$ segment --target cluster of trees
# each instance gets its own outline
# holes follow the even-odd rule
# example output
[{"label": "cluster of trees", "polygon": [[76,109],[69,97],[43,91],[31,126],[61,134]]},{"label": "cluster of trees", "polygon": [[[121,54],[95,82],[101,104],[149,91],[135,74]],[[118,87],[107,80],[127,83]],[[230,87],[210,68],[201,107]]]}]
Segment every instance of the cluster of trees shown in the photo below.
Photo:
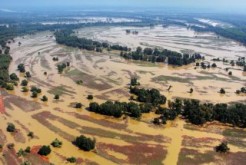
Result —
[{"label": "cluster of trees", "polygon": [[31,97],[36,98],[38,95],[39,94],[43,91],[39,88],[35,86],[32,86],[30,92],[31,90],[32,94]]},{"label": "cluster of trees", "polygon": [[208,69],[212,67],[212,68],[216,68],[217,66],[216,62],[215,64],[214,62],[211,66],[210,63],[200,62],[196,62],[196,67],[200,67],[199,66],[203,69],[207,69],[208,67]]},{"label": "cluster of trees", "polygon": [[241,93],[246,94],[246,87],[242,87],[240,90],[236,90],[236,93],[239,94]]},{"label": "cluster of trees", "polygon": [[149,89],[139,88],[135,86],[135,87],[130,86],[130,93],[137,95],[137,99],[139,102],[150,103],[154,106],[157,106],[161,104],[165,104],[167,99],[164,95],[161,95],[159,90],[152,88],[154,89]]},{"label": "cluster of trees", "polygon": [[147,106],[141,105],[141,106],[133,102],[125,103],[127,102],[116,102],[108,101],[99,105],[98,103],[94,102],[90,103],[89,107],[89,111],[97,113],[104,115],[111,116],[115,116],[113,117],[119,118],[124,114],[132,117],[137,118],[141,117],[141,113],[148,111],[147,108]]},{"label": "cluster of trees", "polygon": [[109,45],[108,43],[104,42],[94,41],[90,39],[83,38],[79,38],[76,36],[72,35],[73,33],[73,31],[71,30],[62,30],[55,32],[55,35],[57,43],[62,44],[68,46],[74,47],[91,51],[96,51],[100,52],[105,48],[109,50],[111,49],[114,50],[126,51],[131,50],[127,47],[118,45]]},{"label": "cluster of trees", "polygon": [[216,121],[214,120],[224,123],[232,124],[234,126],[243,127],[241,128],[246,128],[246,105],[244,104],[238,103],[230,105],[223,103],[214,104],[210,103],[202,103],[201,104],[199,100],[183,100],[177,99],[173,102],[168,103],[170,104],[168,109],[164,109],[160,108],[156,112],[160,114],[161,114],[161,116],[153,120],[156,124],[160,124],[163,120],[164,125],[166,120],[171,120],[175,119],[178,115],[181,115],[190,122],[197,125],[201,125],[207,122]]},{"label": "cluster of trees", "polygon": [[23,156],[24,156],[29,153],[31,152],[31,148],[29,146],[25,149],[21,149],[23,148],[19,149],[19,152],[18,150],[17,155],[18,157]]},{"label": "cluster of trees", "polygon": [[87,151],[93,150],[94,149],[96,144],[96,140],[94,139],[88,138],[83,135],[82,135],[78,137],[77,137],[73,143],[75,144],[73,145],[75,145],[82,150]]},{"label": "cluster of trees", "polygon": [[221,36],[235,40],[240,42],[244,44],[245,46],[246,42],[246,28],[244,27],[239,27],[241,28],[236,27],[230,28],[225,28],[217,26],[214,26],[206,25],[206,27],[191,26],[190,28],[191,28],[196,31],[201,32],[213,32],[220,36]]},{"label": "cluster of trees", "polygon": [[65,68],[70,66],[70,62],[65,63],[59,64],[57,65],[58,73],[62,74],[60,73],[63,73],[63,71]]},{"label": "cluster of trees", "polygon": [[137,47],[136,51],[127,52],[123,52],[123,50],[120,55],[125,58],[128,59],[139,60],[143,61],[160,62],[167,62],[168,64],[180,66],[189,64],[194,62],[199,59],[203,59],[203,58],[200,54],[196,53],[192,55],[187,54],[183,54],[173,51],[165,49],[164,50],[160,50],[156,48],[155,49],[149,48],[142,49],[141,47]]},{"label": "cluster of trees", "polygon": [[8,70],[11,60],[12,62],[12,57],[8,54],[1,54],[0,52],[0,87],[7,88],[7,86],[10,80],[9,78],[9,74]]}]

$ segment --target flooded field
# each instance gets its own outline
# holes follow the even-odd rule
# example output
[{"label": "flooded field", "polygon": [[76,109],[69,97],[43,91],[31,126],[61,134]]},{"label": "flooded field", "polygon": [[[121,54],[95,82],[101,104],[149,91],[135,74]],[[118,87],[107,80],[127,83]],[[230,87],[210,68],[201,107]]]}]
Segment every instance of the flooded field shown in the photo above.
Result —
[{"label": "flooded field", "polygon": [[[234,58],[234,56],[239,56],[246,57],[246,47],[240,45],[234,41],[217,36],[212,33],[198,33],[192,30],[183,27],[173,26],[168,27],[164,28],[161,26],[156,26],[154,27],[106,27],[84,28],[79,30],[77,34],[81,37],[85,37],[98,40],[111,42],[112,43],[116,43],[134,48],[140,45],[147,47],[158,47],[176,51],[183,51],[188,50],[193,51],[210,56],[221,57]],[[132,34],[126,34],[127,29],[134,31],[138,31],[138,35]]]},{"label": "flooded field", "polygon": [[[164,126],[154,126],[152,120],[156,115],[152,113],[143,115],[139,121],[129,118],[116,119],[92,113],[86,110],[90,102],[86,97],[90,94],[94,95],[94,101],[101,103],[108,100],[121,101],[129,101],[130,96],[129,89],[129,83],[132,76],[138,77],[142,87],[159,89],[168,99],[185,98],[198,99],[202,101],[217,102],[246,102],[246,95],[236,95],[235,91],[246,85],[246,76],[237,66],[233,67],[216,61],[218,68],[203,70],[199,68],[194,69],[194,64],[178,68],[162,64],[128,61],[120,57],[118,52],[109,52],[105,50],[101,53],[92,52],[63,46],[56,44],[55,39],[51,37],[52,33],[47,32],[16,38],[16,43],[10,44],[13,60],[9,69],[11,73],[16,73],[22,81],[24,77],[17,70],[17,64],[24,63],[31,76],[28,86],[35,85],[41,88],[42,92],[37,99],[30,98],[30,93],[21,93],[21,86],[16,87],[14,91],[9,92],[1,91],[5,107],[3,112],[0,108],[0,144],[4,145],[2,152],[5,156],[0,156],[0,162],[4,164],[19,165],[22,160],[8,150],[6,144],[15,143],[15,152],[30,145],[32,154],[25,158],[34,164],[46,164],[53,163],[57,165],[67,164],[66,158],[73,156],[78,158],[77,164],[187,164],[243,164],[246,156],[246,130],[234,128],[217,123],[210,123],[203,126],[194,126],[180,119],[168,123]],[[126,35],[125,30],[129,28],[114,27],[103,27],[78,30],[78,35],[100,40],[123,44],[134,48],[140,45],[152,47],[154,45],[164,48],[180,51],[186,50],[199,52],[205,55],[208,62],[214,57],[220,57],[232,59],[238,56],[246,57],[246,48],[239,45],[233,41],[215,36],[209,33],[199,34],[184,28],[176,27],[163,28],[158,26],[152,29],[146,28],[133,28],[129,29],[139,31],[138,35]],[[96,138],[96,150],[92,152],[85,152],[77,149],[71,142],[81,134]],[[42,145],[48,145],[56,138],[63,142],[62,148],[52,148],[52,152],[45,160],[34,152]],[[231,154],[219,154],[214,151],[214,147],[224,140],[228,140]],[[70,62],[70,66],[65,70],[63,74],[59,74],[56,65],[63,62]],[[8,122],[14,123],[18,129],[17,133],[12,134],[5,132]],[[76,109],[70,106],[76,102],[81,102],[84,106],[80,109]],[[234,76],[228,76],[225,68],[230,67]],[[40,99],[45,94],[49,99],[47,103],[43,103]],[[60,101],[53,101],[54,93],[60,95]],[[217,93],[222,87],[228,92],[224,95]],[[31,130],[35,136],[32,140],[27,135]],[[53,62],[52,57],[60,57],[58,62]],[[79,80],[83,80],[83,86],[75,83]],[[195,91],[191,94],[187,92],[191,87]],[[170,85],[174,86],[170,91],[166,91]],[[18,42],[23,43],[18,46]]]}]

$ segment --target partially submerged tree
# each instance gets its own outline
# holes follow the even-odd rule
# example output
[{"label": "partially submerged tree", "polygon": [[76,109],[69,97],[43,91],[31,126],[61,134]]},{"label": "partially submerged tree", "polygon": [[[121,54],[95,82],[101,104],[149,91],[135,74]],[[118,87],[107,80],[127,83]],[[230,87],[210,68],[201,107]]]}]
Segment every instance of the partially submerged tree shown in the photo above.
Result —
[{"label": "partially submerged tree", "polygon": [[221,93],[219,94],[225,94],[226,92],[224,88],[221,88],[219,92]]},{"label": "partially submerged tree", "polygon": [[88,95],[87,98],[89,100],[93,100],[93,95]]},{"label": "partially submerged tree", "polygon": [[216,152],[225,153],[229,151],[230,149],[228,146],[227,142],[222,142],[221,144],[215,147]]},{"label": "partially submerged tree", "polygon": [[70,157],[66,159],[69,163],[76,163],[77,159],[74,157]]},{"label": "partially submerged tree", "polygon": [[28,84],[28,82],[25,78],[23,81],[22,79],[21,86],[27,86]]},{"label": "partially submerged tree", "polygon": [[48,97],[44,95],[41,99],[43,102],[47,102],[48,101]]},{"label": "partially submerged tree", "polygon": [[39,155],[46,156],[50,154],[51,152],[50,146],[47,146],[45,145],[41,147],[38,152]]},{"label": "partially submerged tree", "polygon": [[75,109],[76,108],[78,109],[82,107],[82,104],[80,103],[76,103],[75,105]]},{"label": "partially submerged tree", "polygon": [[21,73],[25,73],[25,68],[24,64],[19,64],[17,67],[17,68]]},{"label": "partially submerged tree", "polygon": [[95,148],[96,140],[94,139],[88,138],[82,135],[78,137],[77,137],[74,142],[74,144],[82,150],[87,151],[93,150]]},{"label": "partially submerged tree", "polygon": [[16,129],[14,124],[12,123],[8,123],[6,131],[7,130],[9,132],[15,132]]},{"label": "partially submerged tree", "polygon": [[59,100],[60,98],[60,97],[57,93],[54,97],[55,100]]}]

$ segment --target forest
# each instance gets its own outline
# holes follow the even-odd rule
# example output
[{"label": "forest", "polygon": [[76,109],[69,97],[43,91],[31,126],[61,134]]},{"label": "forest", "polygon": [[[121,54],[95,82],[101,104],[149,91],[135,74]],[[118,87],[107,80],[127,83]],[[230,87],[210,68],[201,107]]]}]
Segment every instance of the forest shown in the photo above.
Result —
[{"label": "forest", "polygon": [[9,80],[9,73],[8,68],[12,59],[12,57],[8,54],[0,54],[0,86],[2,87],[6,87],[7,83]]}]

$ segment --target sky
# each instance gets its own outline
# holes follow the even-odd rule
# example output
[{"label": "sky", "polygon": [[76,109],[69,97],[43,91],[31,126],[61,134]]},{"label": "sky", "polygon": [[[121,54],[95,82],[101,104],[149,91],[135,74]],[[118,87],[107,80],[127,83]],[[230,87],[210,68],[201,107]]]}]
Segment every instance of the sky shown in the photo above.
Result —
[{"label": "sky", "polygon": [[36,7],[92,7],[147,7],[153,7],[170,7],[197,8],[207,8],[225,10],[246,10],[246,0],[0,0],[0,9],[7,9],[19,7],[21,8]]}]

